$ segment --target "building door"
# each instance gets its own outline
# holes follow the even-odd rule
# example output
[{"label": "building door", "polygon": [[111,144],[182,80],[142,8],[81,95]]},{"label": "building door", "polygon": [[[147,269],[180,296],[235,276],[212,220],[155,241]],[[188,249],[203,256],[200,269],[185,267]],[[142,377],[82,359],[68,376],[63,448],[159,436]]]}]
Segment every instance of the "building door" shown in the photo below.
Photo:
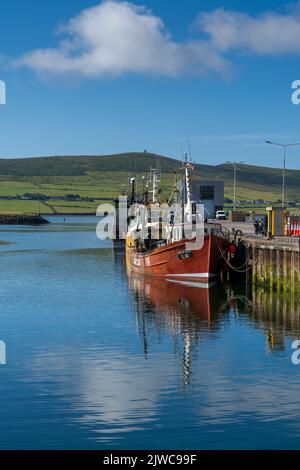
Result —
[{"label": "building door", "polygon": [[215,214],[214,193],[214,186],[200,186],[200,192],[199,196],[201,203],[205,205],[204,206],[205,217],[209,218],[213,218]]}]

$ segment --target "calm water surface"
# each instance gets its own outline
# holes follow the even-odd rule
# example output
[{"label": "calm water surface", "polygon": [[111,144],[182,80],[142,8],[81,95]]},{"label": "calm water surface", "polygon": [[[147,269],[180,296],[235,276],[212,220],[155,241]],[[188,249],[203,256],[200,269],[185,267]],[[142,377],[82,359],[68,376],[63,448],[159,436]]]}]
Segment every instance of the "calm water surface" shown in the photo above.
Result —
[{"label": "calm water surface", "polygon": [[91,449],[184,448],[188,449],[273,448],[300,448],[300,367],[291,363],[291,342],[299,337],[299,305],[297,299],[277,297],[260,292],[250,292],[243,286],[214,286],[209,290],[127,276],[122,256],[113,254],[110,242],[100,242],[95,235],[96,219],[82,217],[53,218],[51,224],[40,228],[0,227],[0,239],[8,244],[1,245],[0,292],[0,337],[7,345],[7,364],[0,366],[0,449],[76,448]]}]

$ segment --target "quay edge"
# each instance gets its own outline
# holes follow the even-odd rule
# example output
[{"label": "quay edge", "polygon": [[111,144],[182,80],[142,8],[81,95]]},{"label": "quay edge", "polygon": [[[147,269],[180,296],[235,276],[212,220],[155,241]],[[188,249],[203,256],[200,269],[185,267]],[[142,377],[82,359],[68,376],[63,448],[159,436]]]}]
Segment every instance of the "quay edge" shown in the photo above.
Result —
[{"label": "quay edge", "polygon": [[248,265],[250,272],[248,279],[254,286],[266,288],[278,291],[285,291],[296,292],[300,291],[300,238],[295,238],[277,237],[270,240],[256,238],[247,236],[242,238],[241,243],[245,244],[247,249]]}]

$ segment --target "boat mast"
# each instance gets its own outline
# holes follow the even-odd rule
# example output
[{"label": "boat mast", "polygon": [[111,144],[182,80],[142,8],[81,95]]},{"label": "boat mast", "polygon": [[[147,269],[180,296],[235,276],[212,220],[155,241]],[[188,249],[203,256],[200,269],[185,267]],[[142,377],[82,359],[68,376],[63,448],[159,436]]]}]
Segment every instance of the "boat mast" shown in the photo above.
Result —
[{"label": "boat mast", "polygon": [[147,206],[149,202],[149,185],[148,181],[147,181],[144,193],[144,202],[145,206]]},{"label": "boat mast", "polygon": [[192,213],[192,205],[191,201],[192,199],[191,178],[189,171],[193,166],[188,162],[188,155],[186,152],[184,155],[185,159],[184,161],[185,177],[186,197],[186,201],[185,214],[187,215],[191,215]]},{"label": "boat mast", "polygon": [[134,177],[132,177],[130,181],[131,187],[131,200],[130,202],[132,206],[136,201],[136,178]]},{"label": "boat mast", "polygon": [[154,203],[158,202],[158,182],[159,180],[158,175],[158,171],[157,169],[153,169],[151,170],[152,176],[152,194],[153,194],[152,198],[152,202]]}]

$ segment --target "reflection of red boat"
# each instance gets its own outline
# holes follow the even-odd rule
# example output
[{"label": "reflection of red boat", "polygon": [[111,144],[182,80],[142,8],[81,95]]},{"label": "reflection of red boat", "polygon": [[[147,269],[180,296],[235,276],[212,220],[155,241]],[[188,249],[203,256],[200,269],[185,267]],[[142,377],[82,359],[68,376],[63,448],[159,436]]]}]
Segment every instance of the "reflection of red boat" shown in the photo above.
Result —
[{"label": "reflection of red boat", "polygon": [[217,313],[223,301],[219,284],[216,291],[213,287],[209,289],[203,288],[200,283],[196,286],[190,286],[180,282],[172,282],[152,277],[133,274],[129,278],[130,287],[142,300],[150,301],[159,312],[168,315],[182,316],[182,321],[191,315],[196,315],[195,320],[198,318],[210,320],[212,315]]},{"label": "reflection of red boat", "polygon": [[[216,288],[212,287],[208,289],[199,285],[191,287],[181,283],[167,281],[163,279],[149,276],[140,276],[133,273],[129,278],[130,289],[134,292],[137,327],[138,334],[143,337],[144,352],[147,358],[149,351],[149,344],[152,332],[159,334],[164,327],[174,340],[174,351],[182,355],[182,366],[183,382],[186,386],[190,381],[192,370],[193,353],[194,347],[203,333],[214,331],[218,328],[218,314],[225,299],[225,294],[222,290],[222,285],[216,284]],[[178,348],[181,340],[182,349]]]}]

